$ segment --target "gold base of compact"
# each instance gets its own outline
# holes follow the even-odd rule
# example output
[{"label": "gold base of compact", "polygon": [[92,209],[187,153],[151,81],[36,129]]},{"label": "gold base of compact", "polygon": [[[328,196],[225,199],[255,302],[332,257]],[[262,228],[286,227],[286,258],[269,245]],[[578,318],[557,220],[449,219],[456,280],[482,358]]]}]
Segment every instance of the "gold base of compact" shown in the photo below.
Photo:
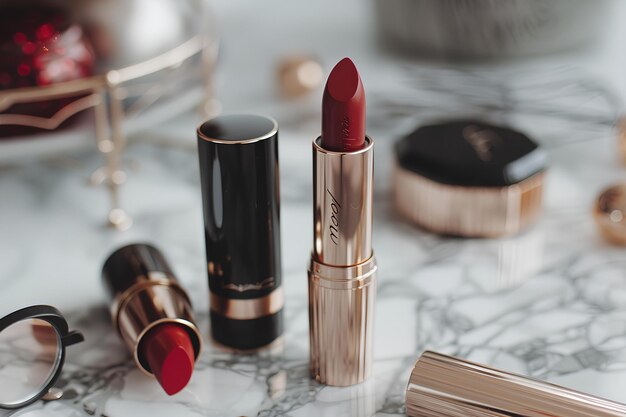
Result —
[{"label": "gold base of compact", "polygon": [[520,183],[506,187],[464,187],[441,184],[418,175],[396,165],[394,173],[394,203],[398,212],[413,223],[427,230],[435,233],[468,237],[498,237],[516,234],[535,222],[542,211],[542,201],[544,174],[540,173]]},{"label": "gold base of compact", "polygon": [[363,150],[352,152],[334,152],[323,149],[319,144],[319,137],[313,144],[314,190],[314,248],[308,271],[310,339],[310,368],[312,377],[321,383],[334,386],[347,386],[357,384],[365,380],[371,372],[375,297],[376,293],[376,264],[371,245],[373,170],[373,141],[366,137],[367,145]]},{"label": "gold base of compact", "polygon": [[502,371],[457,358],[427,351],[418,359],[412,372],[406,393],[406,412],[409,417],[530,417],[622,417],[626,416],[626,405],[617,403],[541,381]]},{"label": "gold base of compact", "polygon": [[396,147],[397,160],[394,172],[394,202],[397,212],[418,226],[435,233],[466,237],[498,237],[516,234],[535,222],[542,212],[542,200],[546,155],[536,144],[523,134],[504,127],[499,127],[472,121],[460,121],[422,127],[399,141]]}]

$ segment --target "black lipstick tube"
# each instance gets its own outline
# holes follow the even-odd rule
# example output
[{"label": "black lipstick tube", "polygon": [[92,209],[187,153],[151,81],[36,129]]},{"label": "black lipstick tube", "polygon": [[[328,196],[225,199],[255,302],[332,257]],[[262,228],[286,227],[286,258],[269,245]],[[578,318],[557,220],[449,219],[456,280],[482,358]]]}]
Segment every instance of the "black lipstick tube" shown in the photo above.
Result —
[{"label": "black lipstick tube", "polygon": [[226,115],[214,118],[201,125],[197,131],[205,232],[207,266],[210,296],[211,333],[214,341],[229,348],[246,351],[259,349],[271,344],[283,333],[282,312],[284,297],[281,281],[278,134],[277,124],[273,119],[254,115]]}]

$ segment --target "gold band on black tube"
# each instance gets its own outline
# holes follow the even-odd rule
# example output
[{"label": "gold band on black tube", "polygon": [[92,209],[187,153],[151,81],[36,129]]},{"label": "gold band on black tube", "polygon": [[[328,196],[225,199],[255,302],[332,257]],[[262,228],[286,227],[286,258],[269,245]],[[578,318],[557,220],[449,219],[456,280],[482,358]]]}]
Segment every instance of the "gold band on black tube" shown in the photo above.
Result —
[{"label": "gold band on black tube", "polygon": [[250,299],[238,299],[223,297],[210,291],[210,306],[211,310],[230,319],[243,320],[249,320],[258,318],[277,313],[283,308],[284,302],[284,294],[282,286],[275,289],[267,295],[261,297]]}]

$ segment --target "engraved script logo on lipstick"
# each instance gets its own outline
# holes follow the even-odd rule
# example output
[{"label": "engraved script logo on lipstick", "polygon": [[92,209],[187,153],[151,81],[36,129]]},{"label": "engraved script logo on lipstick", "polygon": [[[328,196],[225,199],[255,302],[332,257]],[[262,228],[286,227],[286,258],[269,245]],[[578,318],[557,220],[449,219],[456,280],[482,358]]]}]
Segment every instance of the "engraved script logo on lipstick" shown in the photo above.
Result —
[{"label": "engraved script logo on lipstick", "polygon": [[330,206],[331,212],[329,230],[331,241],[336,245],[338,244],[339,236],[339,214],[341,207],[337,200],[331,192],[327,188],[327,191],[331,198],[331,202]]},{"label": "engraved script logo on lipstick", "polygon": [[345,116],[342,120],[341,124],[342,130],[342,134],[344,138],[347,138],[349,136],[350,132],[350,120],[348,116]]}]

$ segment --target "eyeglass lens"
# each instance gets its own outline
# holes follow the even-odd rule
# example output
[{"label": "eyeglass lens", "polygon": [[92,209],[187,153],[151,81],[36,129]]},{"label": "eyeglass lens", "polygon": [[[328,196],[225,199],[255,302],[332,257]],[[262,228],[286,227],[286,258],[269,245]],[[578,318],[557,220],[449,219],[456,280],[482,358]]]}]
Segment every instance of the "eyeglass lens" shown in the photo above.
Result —
[{"label": "eyeglass lens", "polygon": [[59,334],[51,324],[41,319],[29,318],[15,323],[4,329],[0,334],[0,404],[9,405],[16,405],[28,400],[40,393],[53,377],[61,359],[61,342]]}]

